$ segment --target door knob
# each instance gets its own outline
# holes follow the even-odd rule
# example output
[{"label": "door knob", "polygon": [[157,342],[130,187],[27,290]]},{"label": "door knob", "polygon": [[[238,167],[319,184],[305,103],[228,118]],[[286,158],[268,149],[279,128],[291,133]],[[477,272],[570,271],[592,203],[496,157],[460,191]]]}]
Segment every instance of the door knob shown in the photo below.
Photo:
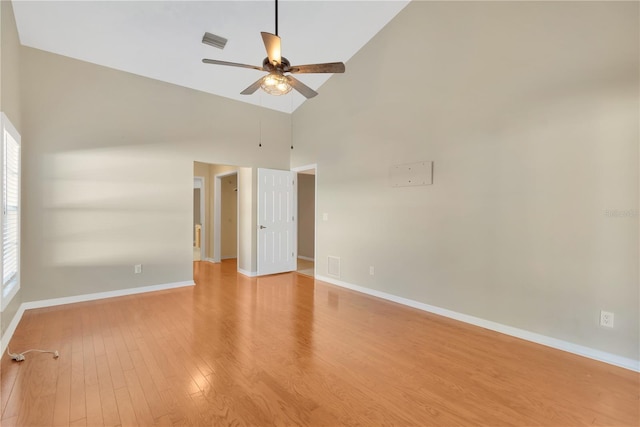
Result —
[{"label": "door knob", "polygon": [[260,229],[263,229],[268,228],[262,225],[259,226]]}]

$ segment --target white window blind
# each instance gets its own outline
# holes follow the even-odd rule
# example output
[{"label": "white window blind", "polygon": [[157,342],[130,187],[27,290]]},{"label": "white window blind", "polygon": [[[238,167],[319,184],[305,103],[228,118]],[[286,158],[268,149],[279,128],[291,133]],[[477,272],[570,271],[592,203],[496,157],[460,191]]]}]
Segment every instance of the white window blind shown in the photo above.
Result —
[{"label": "white window blind", "polygon": [[5,308],[19,288],[19,265],[20,205],[20,147],[19,136],[4,114],[2,118],[2,216],[1,220],[2,256],[2,297],[1,310]]}]

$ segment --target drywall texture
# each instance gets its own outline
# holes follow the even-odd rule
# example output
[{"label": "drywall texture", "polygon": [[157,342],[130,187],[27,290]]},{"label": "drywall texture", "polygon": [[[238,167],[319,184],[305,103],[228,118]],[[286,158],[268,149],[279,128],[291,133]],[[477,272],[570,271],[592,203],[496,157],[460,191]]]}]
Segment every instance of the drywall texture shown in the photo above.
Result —
[{"label": "drywall texture", "polygon": [[[29,255],[29,268],[23,269],[23,301],[29,301],[150,285],[192,280],[192,206],[194,161],[285,168],[289,165],[290,116],[237,102],[29,48],[21,47],[21,74],[23,119],[23,184],[29,191],[24,193],[23,252]],[[143,274],[133,275],[133,264],[143,263]],[[262,148],[258,147],[260,117],[263,122]]]},{"label": "drywall texture", "polygon": [[[320,90],[321,95],[295,112],[292,167],[318,163],[317,212],[328,213],[328,221],[317,221],[317,270],[325,276],[328,255],[341,257],[340,280],[638,360],[639,356],[638,187],[639,105],[639,3],[631,2],[412,2],[347,64],[346,74],[332,77]],[[389,167],[421,160],[434,160],[434,185],[392,189],[388,176]],[[615,313],[615,329],[604,329],[597,324],[601,308]],[[375,266],[375,276],[368,275],[368,266]]]},{"label": "drywall texture", "polygon": [[314,244],[315,222],[315,175],[305,174],[298,174],[298,197],[297,201],[298,207],[298,256],[309,258],[314,258]]},{"label": "drywall texture", "polygon": [[[16,129],[22,136],[20,90],[20,46],[11,1],[0,1],[0,111],[4,112]],[[0,336],[2,336],[16,313],[22,301],[22,289],[13,298],[11,302],[0,315]],[[28,265],[25,260],[23,247],[22,252],[22,268]],[[25,142],[23,137],[21,143],[24,148]]]}]

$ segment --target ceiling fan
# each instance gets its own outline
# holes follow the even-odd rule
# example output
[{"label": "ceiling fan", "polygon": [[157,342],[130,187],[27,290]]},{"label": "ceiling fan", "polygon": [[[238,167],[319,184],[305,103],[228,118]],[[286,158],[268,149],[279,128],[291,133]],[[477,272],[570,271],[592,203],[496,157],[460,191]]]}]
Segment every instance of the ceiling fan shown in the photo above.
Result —
[{"label": "ceiling fan", "polygon": [[307,98],[311,98],[319,94],[311,88],[287,73],[293,74],[298,73],[345,73],[345,64],[341,62],[324,63],[292,66],[288,60],[281,55],[281,40],[278,34],[278,0],[275,0],[275,34],[260,32],[268,55],[263,61],[261,67],[250,65],[203,58],[202,63],[254,69],[261,71],[265,71],[269,73],[252,84],[240,93],[244,95],[251,95],[259,88],[272,95],[283,95],[290,92],[292,88],[296,90]]}]

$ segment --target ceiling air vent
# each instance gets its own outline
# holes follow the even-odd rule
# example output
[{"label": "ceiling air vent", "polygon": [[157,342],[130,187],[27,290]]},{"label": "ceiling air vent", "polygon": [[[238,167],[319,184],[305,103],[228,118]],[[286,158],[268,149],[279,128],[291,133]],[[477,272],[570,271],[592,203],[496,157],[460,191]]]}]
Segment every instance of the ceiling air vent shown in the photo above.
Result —
[{"label": "ceiling air vent", "polygon": [[223,50],[228,40],[220,36],[207,32],[206,31],[203,37],[202,42],[203,43]]}]

